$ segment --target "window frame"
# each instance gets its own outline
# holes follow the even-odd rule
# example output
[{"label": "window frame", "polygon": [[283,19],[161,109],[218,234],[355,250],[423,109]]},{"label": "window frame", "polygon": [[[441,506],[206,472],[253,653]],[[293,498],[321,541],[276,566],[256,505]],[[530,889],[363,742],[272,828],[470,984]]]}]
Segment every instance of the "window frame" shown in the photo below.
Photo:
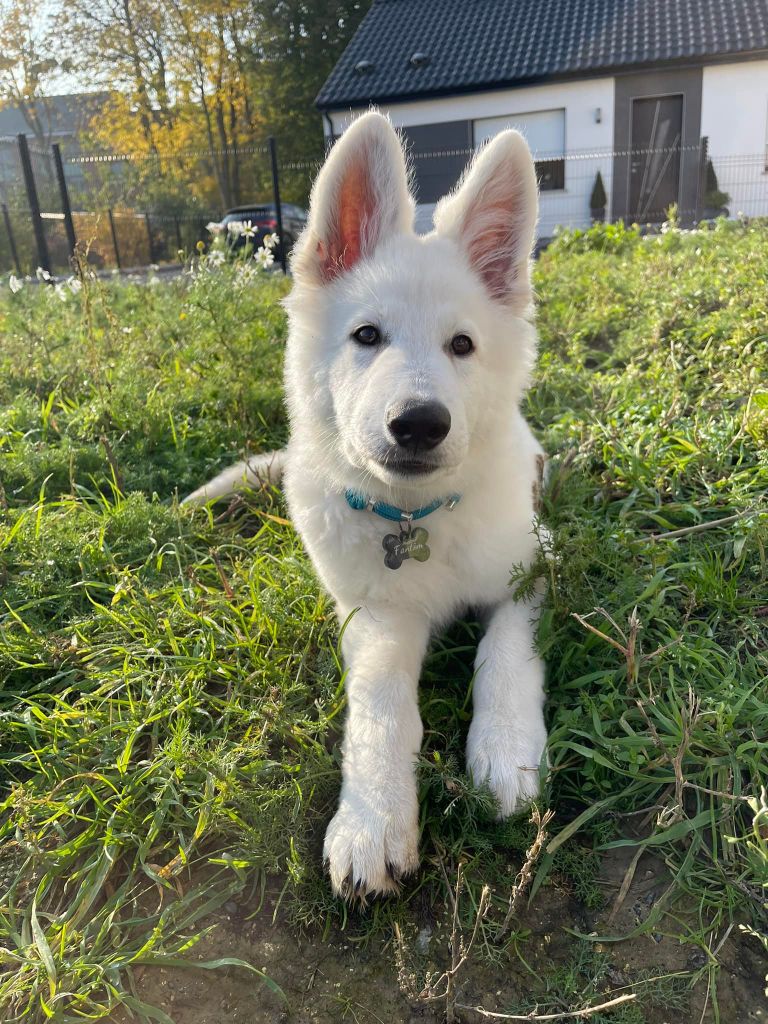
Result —
[{"label": "window frame", "polygon": [[[558,156],[553,154],[536,158],[534,153],[534,163],[540,192],[566,192],[566,119],[567,109],[564,105],[534,110],[529,110],[499,116],[475,118],[472,121],[472,129],[473,147],[477,150],[477,126],[484,121],[511,122],[523,120],[533,115],[561,113],[563,132],[562,155]],[[490,141],[494,136],[488,136],[485,141]]]}]

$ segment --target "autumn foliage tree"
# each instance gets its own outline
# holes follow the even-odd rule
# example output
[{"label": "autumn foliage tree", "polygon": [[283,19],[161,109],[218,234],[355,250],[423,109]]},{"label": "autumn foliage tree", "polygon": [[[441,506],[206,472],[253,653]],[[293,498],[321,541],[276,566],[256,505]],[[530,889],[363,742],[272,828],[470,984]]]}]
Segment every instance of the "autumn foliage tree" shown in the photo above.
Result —
[{"label": "autumn foliage tree", "polygon": [[[134,155],[131,174],[137,192],[150,193],[156,205],[176,206],[192,197],[207,207],[225,207],[263,197],[269,181],[267,160],[260,150],[268,134],[276,135],[282,152],[306,163],[321,157],[323,145],[321,120],[314,106],[314,97],[369,5],[370,0],[297,0],[290,2],[255,0],[106,0],[61,0],[62,38],[69,59],[80,74],[113,96],[105,112],[91,124],[92,146]],[[290,180],[291,199],[304,199],[310,176],[306,173]]]}]

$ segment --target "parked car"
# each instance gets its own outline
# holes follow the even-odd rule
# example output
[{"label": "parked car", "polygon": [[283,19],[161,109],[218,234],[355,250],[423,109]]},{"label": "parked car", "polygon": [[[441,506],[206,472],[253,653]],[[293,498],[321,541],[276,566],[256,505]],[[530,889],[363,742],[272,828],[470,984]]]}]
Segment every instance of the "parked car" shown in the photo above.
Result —
[{"label": "parked car", "polygon": [[[241,206],[228,210],[222,219],[222,225],[226,230],[228,224],[238,222],[250,222],[256,234],[249,239],[242,235],[230,235],[230,243],[234,248],[242,247],[248,242],[256,248],[261,246],[266,235],[278,232],[278,225],[275,204],[253,204]],[[279,261],[282,252],[289,253],[307,221],[307,211],[295,204],[281,203],[282,225],[282,237],[275,249],[275,259]]]}]

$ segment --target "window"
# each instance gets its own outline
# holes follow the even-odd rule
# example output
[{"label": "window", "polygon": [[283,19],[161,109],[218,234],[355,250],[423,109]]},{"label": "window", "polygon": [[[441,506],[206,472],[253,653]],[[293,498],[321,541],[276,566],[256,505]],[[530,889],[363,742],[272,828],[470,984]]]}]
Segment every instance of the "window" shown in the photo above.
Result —
[{"label": "window", "polygon": [[527,140],[533,154],[541,191],[563,190],[565,186],[565,109],[557,109],[519,114],[502,117],[479,119],[474,122],[474,138],[475,146],[479,146],[502,130],[508,128],[513,128],[521,132]]}]

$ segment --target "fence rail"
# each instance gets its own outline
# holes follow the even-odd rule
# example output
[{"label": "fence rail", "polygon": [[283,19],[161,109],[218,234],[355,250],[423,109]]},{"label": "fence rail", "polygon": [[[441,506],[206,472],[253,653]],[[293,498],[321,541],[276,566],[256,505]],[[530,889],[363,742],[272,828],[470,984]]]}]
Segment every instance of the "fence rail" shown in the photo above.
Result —
[{"label": "fence rail", "polygon": [[[177,261],[179,250],[189,252],[211,240],[205,225],[220,219],[224,209],[246,203],[275,203],[278,222],[284,202],[305,205],[312,180],[324,156],[270,140],[250,146],[141,153],[65,151],[55,144],[48,150],[20,136],[0,139],[0,273],[31,274],[38,265],[54,273],[67,271],[76,243],[87,250],[89,260],[97,269],[124,268]],[[561,227],[585,227],[597,220],[612,219],[659,225],[673,202],[683,224],[721,216],[768,217],[768,154],[710,154],[706,138],[697,144],[656,149],[597,149],[552,153],[534,153],[541,187],[539,237],[549,238]],[[410,145],[409,154],[417,200],[417,229],[428,231],[436,199],[455,184],[474,152],[472,146],[437,150]]]}]

